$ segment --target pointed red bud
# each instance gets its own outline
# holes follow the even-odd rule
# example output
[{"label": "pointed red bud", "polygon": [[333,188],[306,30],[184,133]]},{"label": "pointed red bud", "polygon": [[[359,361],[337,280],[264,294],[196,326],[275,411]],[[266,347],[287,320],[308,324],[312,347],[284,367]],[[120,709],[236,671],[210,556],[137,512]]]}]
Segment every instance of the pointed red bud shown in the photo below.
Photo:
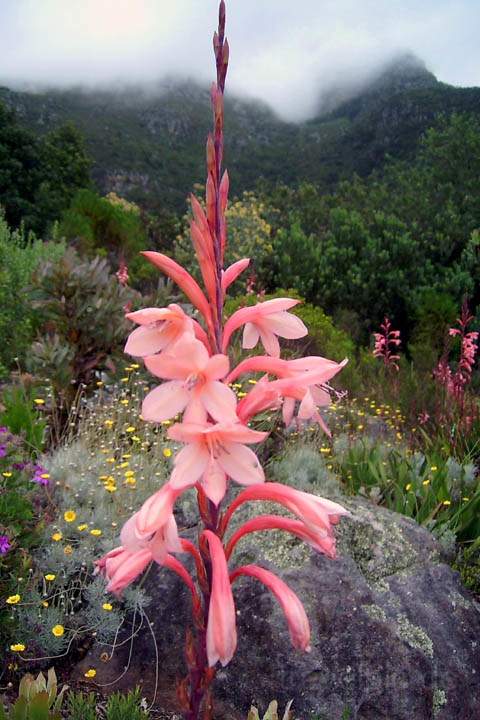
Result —
[{"label": "pointed red bud", "polygon": [[216,168],[216,159],[214,141],[213,137],[211,133],[209,133],[207,141],[206,149],[207,163],[207,168],[208,172],[215,176]]},{"label": "pointed red bud", "polygon": [[224,35],[226,20],[226,8],[224,0],[221,0],[219,8],[219,34],[221,38]]},{"label": "pointed red bud", "polygon": [[219,192],[220,196],[220,204],[222,213],[224,213],[226,210],[228,202],[229,184],[229,177],[228,172],[226,169],[221,180]]},{"label": "pointed red bud", "polygon": [[229,59],[229,44],[227,39],[225,39],[223,47],[222,56],[222,61],[225,68],[228,65]]},{"label": "pointed red bud", "polygon": [[215,56],[216,57],[218,56],[218,52],[220,47],[220,43],[218,33],[217,31],[214,32],[213,41],[213,45]]},{"label": "pointed red bud", "polygon": [[216,201],[215,184],[212,177],[211,173],[209,173],[206,186],[206,204],[207,218],[211,229],[214,230],[215,228],[216,210]]}]

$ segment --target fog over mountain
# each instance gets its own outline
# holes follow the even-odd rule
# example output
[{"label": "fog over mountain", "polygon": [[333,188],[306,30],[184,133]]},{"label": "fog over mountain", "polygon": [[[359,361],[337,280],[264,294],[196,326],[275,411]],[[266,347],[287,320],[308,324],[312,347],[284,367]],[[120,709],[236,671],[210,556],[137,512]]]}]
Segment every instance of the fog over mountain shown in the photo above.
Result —
[{"label": "fog over mountain", "polygon": [[[233,93],[254,98],[262,98],[286,119],[299,120],[317,115],[321,101],[328,110],[335,95],[344,100],[373,79],[393,58],[406,49],[423,58],[428,69],[443,81],[460,86],[480,85],[480,47],[477,36],[480,19],[480,3],[476,0],[365,0],[305,0],[295,3],[288,0],[231,0],[227,2],[228,35],[232,50],[229,87]],[[0,0],[0,41],[2,49],[0,84],[14,88],[86,86],[90,87],[141,84],[151,88],[158,79],[168,76],[190,77],[205,83],[213,77],[211,37],[216,20],[218,0],[43,0]]]}]

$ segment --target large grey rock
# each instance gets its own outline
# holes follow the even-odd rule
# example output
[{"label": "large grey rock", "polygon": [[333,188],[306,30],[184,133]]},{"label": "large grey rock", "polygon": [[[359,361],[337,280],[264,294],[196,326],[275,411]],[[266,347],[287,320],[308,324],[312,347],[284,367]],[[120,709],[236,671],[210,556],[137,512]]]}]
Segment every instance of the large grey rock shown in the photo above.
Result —
[{"label": "large grey rock", "polygon": [[[237,563],[255,562],[277,572],[298,594],[306,608],[312,627],[312,653],[304,654],[292,650],[281,608],[261,584],[251,579],[240,579],[235,589],[238,616],[239,646],[232,664],[218,672],[215,688],[219,702],[215,719],[243,720],[252,701],[264,708],[273,697],[285,705],[293,697],[295,716],[302,720],[382,720],[477,720],[480,716],[480,608],[461,585],[458,575],[443,562],[439,545],[428,532],[406,518],[357,499],[344,501],[352,511],[352,518],[343,519],[339,531],[339,558],[333,561],[311,552],[306,546],[279,532],[261,533],[242,540],[235,559]],[[159,701],[165,708],[175,710],[174,683],[183,674],[182,653],[185,623],[189,615],[189,600],[180,583],[166,571],[153,570],[146,584],[154,600],[147,614],[154,623],[159,655]],[[156,652],[148,628],[136,637],[132,667],[123,679],[124,686],[143,681],[146,694],[153,690]],[[99,674],[99,682],[110,680],[125,666],[128,646],[123,646]]]}]

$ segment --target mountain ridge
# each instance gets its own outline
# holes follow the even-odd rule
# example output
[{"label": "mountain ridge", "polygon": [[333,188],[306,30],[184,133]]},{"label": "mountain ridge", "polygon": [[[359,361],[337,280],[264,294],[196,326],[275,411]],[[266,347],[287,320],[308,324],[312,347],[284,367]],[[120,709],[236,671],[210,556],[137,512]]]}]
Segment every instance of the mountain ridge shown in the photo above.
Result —
[{"label": "mountain ridge", "polygon": [[[271,182],[295,183],[307,179],[330,189],[338,181],[355,173],[365,175],[380,167],[388,155],[405,159],[414,154],[419,137],[442,114],[465,112],[480,114],[480,88],[458,88],[441,82],[413,55],[405,53],[391,62],[357,93],[311,119],[298,123],[284,121],[264,102],[227,95],[225,101],[227,149],[226,156],[234,194],[253,188],[260,176]],[[41,134],[65,122],[74,122],[84,134],[94,162],[93,177],[102,192],[114,191],[151,208],[159,204],[179,210],[184,209],[186,196],[194,183],[204,183],[204,145],[211,123],[209,89],[191,80],[167,79],[157,85],[161,92],[153,93],[140,88],[87,91],[77,89],[23,92],[0,88],[0,100],[15,111],[20,121]]]}]

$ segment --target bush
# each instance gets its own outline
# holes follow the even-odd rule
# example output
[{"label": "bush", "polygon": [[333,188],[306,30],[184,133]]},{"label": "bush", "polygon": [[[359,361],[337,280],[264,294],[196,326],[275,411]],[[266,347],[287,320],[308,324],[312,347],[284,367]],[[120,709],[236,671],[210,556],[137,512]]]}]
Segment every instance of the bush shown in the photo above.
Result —
[{"label": "bush", "polygon": [[59,236],[74,244],[80,253],[89,257],[100,256],[106,257],[116,272],[122,260],[128,265],[130,279],[134,285],[157,277],[157,271],[138,254],[148,248],[147,234],[141,217],[140,208],[111,193],[106,197],[101,197],[91,190],[85,189],[77,192],[70,207],[64,214],[56,231]]},{"label": "bush", "polygon": [[90,385],[96,374],[107,368],[114,369],[113,358],[120,350],[129,329],[124,316],[126,307],[137,295],[131,288],[123,287],[109,269],[107,261],[97,258],[91,261],[82,261],[71,248],[57,263],[44,263],[36,277],[32,293],[35,306],[42,314],[41,336],[31,347],[27,367],[53,389],[56,402],[68,410],[81,387]]},{"label": "bush", "polygon": [[27,350],[33,339],[39,319],[32,306],[29,294],[26,289],[40,263],[49,260],[56,263],[65,251],[64,244],[44,243],[32,236],[26,237],[23,231],[11,231],[4,219],[0,214],[0,336],[2,340],[0,347],[0,378],[5,377],[16,363],[24,364]]}]

